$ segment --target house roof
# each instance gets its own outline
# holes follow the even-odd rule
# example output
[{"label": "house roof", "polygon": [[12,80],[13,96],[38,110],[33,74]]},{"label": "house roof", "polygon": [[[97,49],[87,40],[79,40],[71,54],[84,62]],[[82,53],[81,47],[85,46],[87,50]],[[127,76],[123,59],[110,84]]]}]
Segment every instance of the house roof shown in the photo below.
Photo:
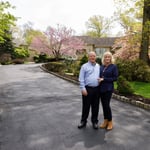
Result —
[{"label": "house roof", "polygon": [[96,38],[88,36],[77,36],[77,38],[79,38],[85,42],[86,44],[90,45],[94,45],[96,47],[102,47],[100,46],[107,47],[112,47],[116,39],[118,39],[118,37],[108,37]]}]

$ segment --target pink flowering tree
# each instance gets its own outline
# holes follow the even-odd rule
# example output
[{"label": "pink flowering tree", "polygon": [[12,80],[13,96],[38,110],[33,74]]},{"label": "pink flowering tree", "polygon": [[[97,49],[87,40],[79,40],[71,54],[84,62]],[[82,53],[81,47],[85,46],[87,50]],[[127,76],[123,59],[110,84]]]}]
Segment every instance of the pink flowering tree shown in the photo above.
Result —
[{"label": "pink flowering tree", "polygon": [[35,36],[32,40],[32,41],[30,45],[30,49],[36,50],[38,53],[44,53],[49,55],[53,54],[49,51],[48,45],[46,39],[47,38],[43,35],[39,35]]},{"label": "pink flowering tree", "polygon": [[114,57],[116,58],[120,58],[126,60],[124,59],[128,60],[126,59],[130,60],[134,60],[139,58],[140,46],[140,42],[141,36],[136,34],[130,33],[124,36],[125,37],[118,38],[113,46],[113,51],[115,51]]},{"label": "pink flowering tree", "polygon": [[83,49],[85,44],[84,43],[82,40],[74,36],[74,31],[71,29],[69,29],[64,26],[62,26],[58,25],[57,28],[49,27],[47,29],[43,36],[39,37],[36,37],[32,42],[31,47],[33,47],[37,49],[41,52],[42,52],[46,53],[51,54],[57,59],[61,58],[63,56],[72,56],[70,57],[76,56],[76,52],[81,50]]},{"label": "pink flowering tree", "polygon": [[85,44],[84,43],[81,39],[77,38],[74,36],[72,35],[74,35],[74,31],[71,29],[69,29],[64,26],[57,25],[57,28],[49,27],[47,29],[45,33],[48,41],[49,46],[49,50],[53,53],[54,57],[58,59],[59,58],[62,56],[72,56],[76,55],[76,51],[78,50],[82,50],[83,49]]}]

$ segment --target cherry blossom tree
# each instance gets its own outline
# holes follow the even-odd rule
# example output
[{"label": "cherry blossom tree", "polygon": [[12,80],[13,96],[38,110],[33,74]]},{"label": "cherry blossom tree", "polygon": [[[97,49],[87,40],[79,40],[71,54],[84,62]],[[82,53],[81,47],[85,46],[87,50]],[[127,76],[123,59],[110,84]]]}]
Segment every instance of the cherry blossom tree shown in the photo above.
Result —
[{"label": "cherry blossom tree", "polygon": [[141,36],[136,33],[129,33],[127,34],[123,37],[118,38],[113,46],[113,51],[115,52],[114,57],[117,58],[132,60],[137,59],[139,58],[140,48],[140,46]]},{"label": "cherry blossom tree", "polygon": [[81,39],[77,38],[74,35],[74,31],[70,28],[71,29],[66,28],[68,27],[62,26],[58,24],[57,27],[58,28],[48,27],[46,33],[45,31],[48,40],[49,46],[49,48],[52,52],[55,58],[59,58],[64,55],[67,55],[72,56],[76,55],[76,51],[78,50],[82,50],[84,47],[84,43]]},{"label": "cherry blossom tree", "polygon": [[63,56],[76,56],[76,52],[83,49],[85,44],[84,43],[82,40],[74,36],[74,31],[72,29],[68,29],[67,27],[59,25],[57,25],[57,28],[49,27],[47,29],[43,36],[37,37],[32,41],[31,46],[37,49],[41,52],[50,53],[48,54],[53,54],[53,56],[57,59],[61,58]]},{"label": "cherry blossom tree", "polygon": [[43,35],[39,35],[37,36],[36,36],[33,38],[29,48],[35,50],[39,53],[44,53],[50,55],[52,55],[52,52],[49,50],[48,45],[46,39],[47,38]]}]

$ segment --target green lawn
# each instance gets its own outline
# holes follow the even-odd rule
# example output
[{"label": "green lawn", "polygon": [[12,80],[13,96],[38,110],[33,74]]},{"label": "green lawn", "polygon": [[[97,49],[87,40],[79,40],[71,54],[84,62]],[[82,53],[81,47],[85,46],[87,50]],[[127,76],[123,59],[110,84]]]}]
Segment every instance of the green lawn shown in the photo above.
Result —
[{"label": "green lawn", "polygon": [[[139,82],[135,81],[137,82],[130,82],[130,83],[133,88],[135,92],[134,94],[140,95],[146,98],[150,98],[150,83]],[[115,82],[115,90],[117,86]]]}]

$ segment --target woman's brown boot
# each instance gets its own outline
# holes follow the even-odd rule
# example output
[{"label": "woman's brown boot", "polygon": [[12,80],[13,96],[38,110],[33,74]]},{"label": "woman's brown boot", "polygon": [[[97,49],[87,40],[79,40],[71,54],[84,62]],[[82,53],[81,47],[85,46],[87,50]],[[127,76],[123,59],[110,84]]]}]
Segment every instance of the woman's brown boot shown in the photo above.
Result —
[{"label": "woman's brown boot", "polygon": [[106,119],[104,119],[104,121],[100,126],[100,128],[106,128],[108,124],[108,120]]},{"label": "woman's brown boot", "polygon": [[107,131],[108,130],[112,130],[113,129],[113,125],[112,121],[108,121]]}]

